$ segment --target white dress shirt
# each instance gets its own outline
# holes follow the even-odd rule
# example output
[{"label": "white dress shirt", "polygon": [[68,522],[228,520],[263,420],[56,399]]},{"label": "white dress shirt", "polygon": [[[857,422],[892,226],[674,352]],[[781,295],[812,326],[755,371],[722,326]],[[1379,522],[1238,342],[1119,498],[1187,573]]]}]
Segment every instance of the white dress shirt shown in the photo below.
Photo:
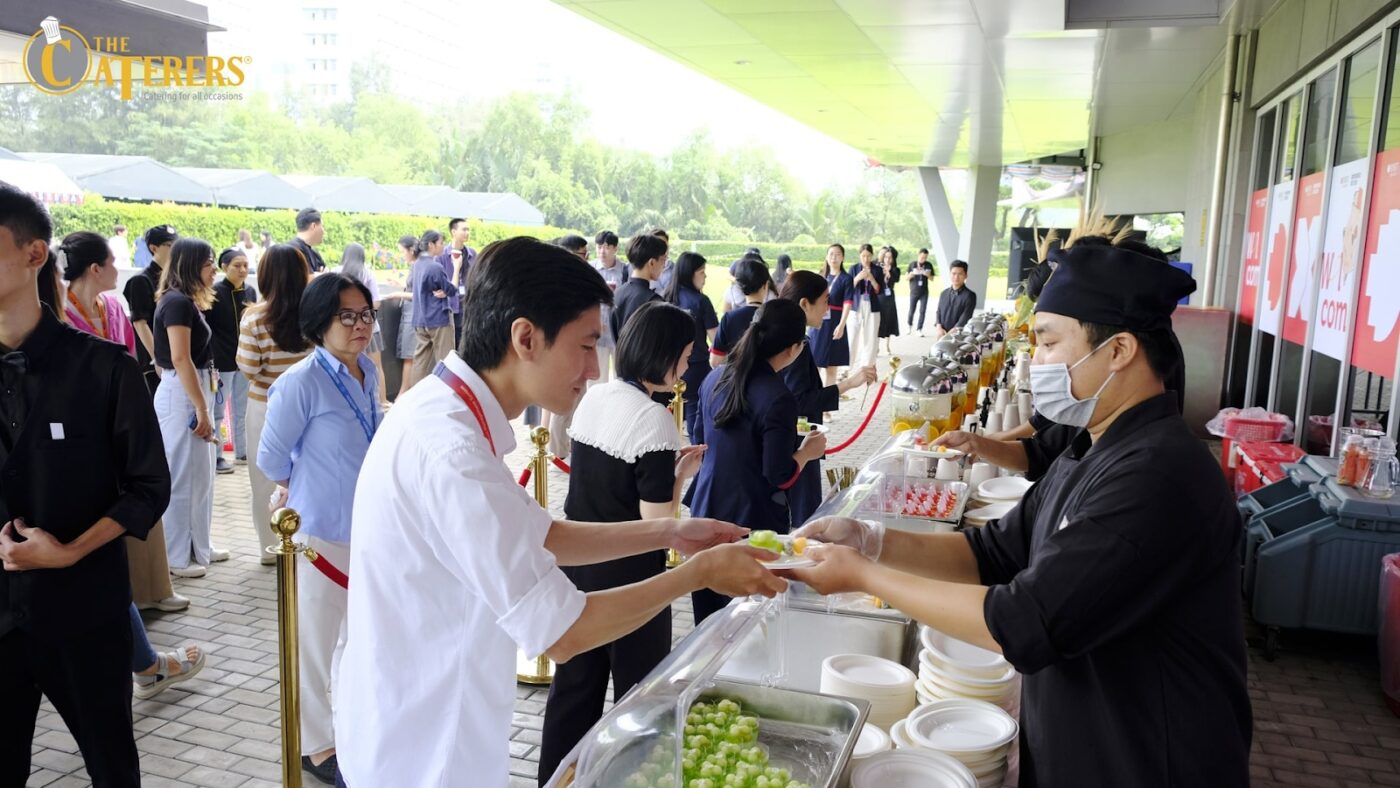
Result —
[{"label": "white dress shirt", "polygon": [[543,543],[553,520],[520,486],[502,460],[516,445],[510,424],[487,385],[454,353],[444,363],[476,393],[494,444],[494,453],[475,415],[449,386],[432,374],[398,400],[379,429],[365,459],[355,493],[349,591],[348,640],[339,668],[335,728],[340,767],[351,788],[390,786],[505,786],[509,779],[509,738],[515,695],[516,647],[534,656],[553,646],[581,614],[586,598],[565,576]]}]

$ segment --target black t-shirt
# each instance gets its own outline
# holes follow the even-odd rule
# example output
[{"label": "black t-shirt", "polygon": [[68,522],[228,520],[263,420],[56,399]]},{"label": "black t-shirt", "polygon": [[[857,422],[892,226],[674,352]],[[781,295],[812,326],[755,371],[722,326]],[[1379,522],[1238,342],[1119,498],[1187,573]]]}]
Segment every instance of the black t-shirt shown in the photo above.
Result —
[{"label": "black t-shirt", "polygon": [[238,370],[236,356],[241,322],[246,306],[257,301],[257,292],[249,285],[236,289],[228,279],[222,279],[214,285],[215,299],[213,306],[204,312],[205,319],[212,333],[213,355],[216,369],[221,372],[234,372]]},{"label": "black t-shirt", "polygon": [[169,337],[167,329],[172,326],[182,326],[190,328],[190,356],[196,369],[209,368],[211,361],[211,333],[203,315],[189,296],[172,290],[165,293],[160,299],[156,307],[153,324],[155,355],[155,363],[163,370],[173,370]]},{"label": "black t-shirt", "polygon": [[[917,293],[927,293],[929,278],[932,274],[932,265],[928,263],[921,264],[916,261],[910,268],[910,274],[908,281],[912,292]],[[912,275],[916,272],[923,272],[926,276],[918,276]]]},{"label": "black t-shirt", "polygon": [[[564,506],[565,516],[570,520],[584,522],[627,522],[641,519],[640,502],[667,503],[671,501],[675,479],[676,452],[666,450],[646,453],[630,464],[589,445],[573,440],[570,457],[571,467],[569,491]],[[664,571],[664,552],[656,551],[586,566],[565,567],[565,574],[584,592],[613,588],[644,580]]]},{"label": "black t-shirt", "polygon": [[659,295],[652,289],[649,281],[638,278],[631,278],[615,291],[613,308],[610,317],[610,327],[614,341],[619,340],[626,322],[641,306],[652,301],[661,300]]},{"label": "black t-shirt", "polygon": [[[154,330],[154,314],[156,310],[156,301],[155,296],[162,270],[156,263],[152,262],[138,275],[131,278],[127,283],[123,292],[131,313],[131,319],[133,323],[144,321]],[[151,364],[151,356],[147,351],[145,345],[138,337],[136,344],[136,354],[138,362],[143,370],[147,370]]]},{"label": "black t-shirt", "polygon": [[325,265],[322,257],[309,243],[298,237],[294,237],[289,243],[299,249],[306,258],[309,269],[311,273],[317,273],[325,270]]}]

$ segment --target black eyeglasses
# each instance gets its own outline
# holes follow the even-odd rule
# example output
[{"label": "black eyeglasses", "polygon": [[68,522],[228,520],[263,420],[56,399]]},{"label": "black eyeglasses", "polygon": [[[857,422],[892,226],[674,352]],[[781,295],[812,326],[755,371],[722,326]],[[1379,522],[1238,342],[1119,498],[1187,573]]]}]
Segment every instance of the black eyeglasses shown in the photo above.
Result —
[{"label": "black eyeglasses", "polygon": [[341,325],[348,328],[353,328],[357,320],[371,326],[375,322],[377,315],[377,310],[372,308],[368,308],[357,312],[350,310],[342,310],[337,313],[337,317]]}]

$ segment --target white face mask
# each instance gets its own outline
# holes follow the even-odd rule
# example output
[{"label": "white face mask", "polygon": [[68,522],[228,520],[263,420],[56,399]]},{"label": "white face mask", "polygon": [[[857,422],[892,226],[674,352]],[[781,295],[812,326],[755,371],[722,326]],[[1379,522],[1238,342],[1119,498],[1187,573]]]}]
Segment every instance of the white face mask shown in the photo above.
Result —
[{"label": "white face mask", "polygon": [[1111,341],[1110,337],[1070,367],[1065,364],[1034,364],[1029,367],[1033,409],[1040,415],[1058,424],[1083,428],[1090,423],[1100,396],[1116,373],[1112,371],[1094,395],[1082,400],[1076,400],[1072,392],[1072,378],[1070,372]]}]

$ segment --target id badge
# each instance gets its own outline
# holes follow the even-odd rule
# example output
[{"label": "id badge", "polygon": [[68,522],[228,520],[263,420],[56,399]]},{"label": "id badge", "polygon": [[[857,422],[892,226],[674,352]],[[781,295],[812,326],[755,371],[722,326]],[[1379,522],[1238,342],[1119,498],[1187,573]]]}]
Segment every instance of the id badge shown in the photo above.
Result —
[{"label": "id badge", "polygon": [[823,322],[829,321],[831,318],[831,311],[829,308],[825,313],[823,317]]}]

